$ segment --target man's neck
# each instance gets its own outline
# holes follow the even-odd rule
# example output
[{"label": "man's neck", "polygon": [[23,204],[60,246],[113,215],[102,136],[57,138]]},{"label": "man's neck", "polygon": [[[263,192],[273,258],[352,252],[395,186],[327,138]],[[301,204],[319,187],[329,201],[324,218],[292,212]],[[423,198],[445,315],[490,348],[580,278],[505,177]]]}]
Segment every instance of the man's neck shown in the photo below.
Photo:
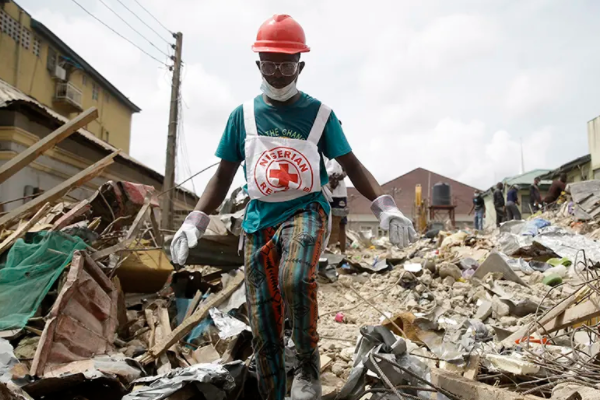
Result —
[{"label": "man's neck", "polygon": [[299,90],[298,93],[297,93],[289,99],[285,101],[279,101],[272,99],[265,94],[262,95],[265,102],[266,103],[270,105],[277,106],[281,106],[290,105],[294,103],[299,100],[301,96],[301,92]]}]

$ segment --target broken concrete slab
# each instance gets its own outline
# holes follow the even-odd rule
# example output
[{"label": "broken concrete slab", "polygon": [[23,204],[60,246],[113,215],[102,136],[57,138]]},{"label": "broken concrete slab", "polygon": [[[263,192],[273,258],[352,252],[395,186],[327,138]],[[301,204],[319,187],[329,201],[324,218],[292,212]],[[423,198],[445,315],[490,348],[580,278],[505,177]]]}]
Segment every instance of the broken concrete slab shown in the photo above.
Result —
[{"label": "broken concrete slab", "polygon": [[508,316],[510,312],[510,307],[502,300],[497,296],[494,296],[492,302],[492,308],[494,315],[495,318],[498,318]]},{"label": "broken concrete slab", "polygon": [[492,315],[492,302],[485,300],[481,300],[481,304],[480,304],[476,313],[474,316],[475,319],[480,319],[478,320],[484,321],[489,317]]},{"label": "broken concrete slab", "polygon": [[518,355],[507,356],[494,354],[486,354],[483,358],[487,361],[497,370],[510,373],[517,375],[532,375],[537,373],[540,371],[541,367],[518,357]]},{"label": "broken concrete slab", "polygon": [[506,304],[507,304],[510,310],[510,315],[518,317],[524,317],[531,314],[535,313],[540,306],[529,298],[517,300],[505,298],[501,300]]},{"label": "broken concrete slab", "polygon": [[596,219],[600,213],[600,180],[592,180],[588,181],[583,181],[569,184],[569,189],[572,197],[582,213],[582,215],[577,217],[579,220]]},{"label": "broken concrete slab", "polygon": [[527,283],[524,282],[511,268],[502,257],[498,252],[492,252],[488,257],[481,265],[472,277],[481,280],[489,273],[502,273],[503,279],[518,283],[524,286],[528,287]]}]

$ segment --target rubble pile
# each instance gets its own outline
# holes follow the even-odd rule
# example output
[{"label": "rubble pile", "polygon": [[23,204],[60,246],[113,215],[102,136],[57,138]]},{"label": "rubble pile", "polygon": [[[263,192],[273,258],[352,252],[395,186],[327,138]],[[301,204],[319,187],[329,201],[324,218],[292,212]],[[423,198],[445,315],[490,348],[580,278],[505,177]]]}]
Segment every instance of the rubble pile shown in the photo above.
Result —
[{"label": "rubble pile", "polygon": [[[321,372],[324,399],[595,399],[600,398],[600,320],[600,246],[598,242],[597,183],[571,184],[571,197],[560,207],[523,221],[511,221],[490,232],[444,231],[399,250],[384,239],[348,231],[348,252],[342,255],[333,245],[323,254],[319,267],[319,321]],[[172,266],[168,252],[170,237],[156,225],[158,196],[153,188],[126,182],[108,182],[83,202],[54,201],[38,205],[16,223],[0,227],[0,399],[259,399],[245,300],[243,261],[237,250],[246,195],[236,190],[212,218],[207,233],[190,253],[191,266]],[[291,374],[296,366],[290,324],[285,321],[286,371]]]},{"label": "rubble pile", "polygon": [[[394,355],[395,362],[419,367],[420,378],[437,385],[435,398],[417,390],[405,389],[401,394],[425,399],[542,398],[565,399],[600,398],[600,364],[598,358],[600,351],[600,302],[600,246],[595,237],[600,218],[599,213],[583,221],[578,210],[584,202],[597,201],[597,180],[571,185],[572,196],[558,209],[534,216],[526,221],[511,221],[490,232],[480,233],[471,231],[441,232],[434,240],[423,239],[404,250],[392,249],[385,240],[370,240],[359,234],[352,234],[353,245],[346,255],[326,255],[328,264],[337,263],[338,277],[322,273],[323,281],[338,281],[321,285],[319,330],[322,341],[322,354],[331,361],[324,374],[337,389],[339,399],[355,399],[358,392],[349,392],[348,385],[361,375],[360,390],[372,393],[371,399],[401,398],[391,392],[390,387],[421,385],[405,371],[377,369],[368,357],[382,353],[380,349],[370,348],[371,353],[364,353],[358,338],[372,337],[364,330],[386,328],[410,350]],[[394,340],[389,339],[387,344],[393,347]],[[582,185],[592,190],[584,193]],[[465,385],[469,387],[470,393],[464,393]]]},{"label": "rubble pile", "polygon": [[[248,368],[243,362],[251,353],[249,330],[243,308],[244,303],[243,272],[237,270],[243,263],[236,251],[238,238],[227,229],[235,229],[239,219],[235,213],[244,207],[245,199],[236,199],[236,194],[223,205],[222,214],[213,216],[209,227],[194,255],[211,266],[191,266],[174,270],[168,257],[169,236],[164,236],[156,223],[159,198],[154,188],[128,182],[109,181],[87,199],[79,202],[62,201],[41,205],[33,217],[12,225],[3,225],[0,237],[0,399],[159,399],[184,391],[192,397],[200,393],[213,393],[221,398],[235,398],[244,388]],[[204,384],[198,390],[195,383]]]}]

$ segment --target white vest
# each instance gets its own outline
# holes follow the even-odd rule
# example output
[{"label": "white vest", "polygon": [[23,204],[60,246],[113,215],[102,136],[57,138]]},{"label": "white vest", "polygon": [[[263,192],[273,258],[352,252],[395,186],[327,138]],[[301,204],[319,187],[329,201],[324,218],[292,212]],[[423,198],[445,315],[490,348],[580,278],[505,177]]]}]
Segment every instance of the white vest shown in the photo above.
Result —
[{"label": "white vest", "polygon": [[321,105],[308,137],[306,140],[281,137],[258,136],[254,107],[254,99],[243,104],[244,124],[246,132],[245,147],[245,158],[249,198],[269,202],[282,202],[298,198],[322,190],[320,178],[320,164],[321,158],[317,146],[330,115],[331,109],[325,105]]}]

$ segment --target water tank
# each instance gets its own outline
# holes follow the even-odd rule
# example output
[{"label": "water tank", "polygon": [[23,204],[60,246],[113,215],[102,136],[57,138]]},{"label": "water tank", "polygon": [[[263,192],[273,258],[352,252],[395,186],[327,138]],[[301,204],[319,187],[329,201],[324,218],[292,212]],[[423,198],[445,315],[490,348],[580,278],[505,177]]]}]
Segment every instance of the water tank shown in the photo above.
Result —
[{"label": "water tank", "polygon": [[432,205],[437,206],[447,206],[451,205],[451,189],[449,184],[440,182],[433,186],[432,201]]}]

